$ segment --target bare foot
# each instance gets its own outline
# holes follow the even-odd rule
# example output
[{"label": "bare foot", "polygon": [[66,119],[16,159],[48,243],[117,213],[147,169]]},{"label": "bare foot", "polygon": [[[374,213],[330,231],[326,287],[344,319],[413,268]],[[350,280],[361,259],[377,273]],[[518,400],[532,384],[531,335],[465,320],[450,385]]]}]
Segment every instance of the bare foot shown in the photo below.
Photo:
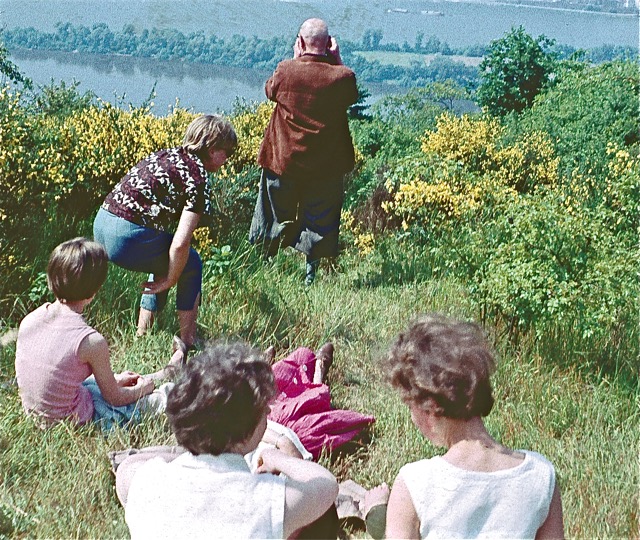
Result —
[{"label": "bare foot", "polygon": [[264,352],[264,359],[268,364],[272,365],[275,361],[275,359],[276,351],[274,346],[269,346]]},{"label": "bare foot", "polygon": [[323,384],[326,380],[327,375],[333,361],[334,347],[331,342],[326,342],[316,353],[316,360],[313,381],[314,384]]},{"label": "bare foot", "polygon": [[374,506],[385,504],[389,501],[390,490],[387,484],[383,482],[383,483],[367,491],[364,498],[364,511],[365,517],[368,513]]},{"label": "bare foot", "polygon": [[186,362],[188,353],[188,349],[186,345],[178,336],[174,336],[172,344],[173,355],[165,368],[158,373],[162,375],[158,378],[174,378],[180,369]]}]

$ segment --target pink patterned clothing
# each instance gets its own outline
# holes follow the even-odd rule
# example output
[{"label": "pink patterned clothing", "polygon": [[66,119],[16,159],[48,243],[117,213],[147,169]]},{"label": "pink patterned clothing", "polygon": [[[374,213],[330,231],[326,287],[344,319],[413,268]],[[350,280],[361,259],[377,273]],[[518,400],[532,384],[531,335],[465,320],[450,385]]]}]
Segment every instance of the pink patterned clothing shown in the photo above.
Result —
[{"label": "pink patterned clothing", "polygon": [[328,385],[312,383],[316,357],[314,352],[307,348],[297,348],[290,356],[272,365],[279,393],[271,407],[270,419],[293,430],[307,450],[317,459],[323,449],[332,450],[353,439],[363,429],[375,421],[374,417],[349,410],[337,410],[331,408],[331,400]]},{"label": "pink patterned clothing", "polygon": [[66,309],[60,309],[58,304],[45,303],[25,317],[20,325],[18,333],[15,364],[17,380],[22,403],[25,410],[42,418],[47,426],[72,415],[80,425],[91,420],[94,411],[93,400],[88,390],[81,383],[92,374],[91,367],[79,359],[78,354],[79,345],[85,337],[97,332],[86,323],[82,315]]}]

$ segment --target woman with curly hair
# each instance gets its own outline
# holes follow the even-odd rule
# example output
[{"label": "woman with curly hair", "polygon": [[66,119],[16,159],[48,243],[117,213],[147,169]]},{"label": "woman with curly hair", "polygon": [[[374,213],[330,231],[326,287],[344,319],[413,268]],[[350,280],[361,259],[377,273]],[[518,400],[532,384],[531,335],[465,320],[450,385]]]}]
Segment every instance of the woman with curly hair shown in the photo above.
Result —
[{"label": "woman with curly hair", "polygon": [[333,506],[338,490],[336,479],[328,470],[314,462],[292,457],[280,449],[276,439],[275,448],[262,450],[258,459],[258,469],[252,473],[244,456],[256,449],[267,429],[267,417],[276,389],[273,371],[261,352],[242,343],[213,343],[189,362],[168,397],[166,413],[178,443],[188,451],[177,455],[151,458],[137,468],[125,492],[119,488],[119,494],[125,501],[125,518],[133,538],[287,538],[319,518]]},{"label": "woman with curly hair", "polygon": [[560,538],[564,536],[561,500],[553,465],[540,454],[526,450],[512,450],[497,442],[486,429],[483,418],[488,415],[494,404],[490,379],[495,367],[494,356],[480,328],[473,324],[433,314],[419,318],[397,337],[386,359],[386,377],[410,409],[412,420],[422,434],[435,445],[448,449],[444,455],[411,463],[402,467],[394,483],[388,504],[386,530],[386,538]]}]

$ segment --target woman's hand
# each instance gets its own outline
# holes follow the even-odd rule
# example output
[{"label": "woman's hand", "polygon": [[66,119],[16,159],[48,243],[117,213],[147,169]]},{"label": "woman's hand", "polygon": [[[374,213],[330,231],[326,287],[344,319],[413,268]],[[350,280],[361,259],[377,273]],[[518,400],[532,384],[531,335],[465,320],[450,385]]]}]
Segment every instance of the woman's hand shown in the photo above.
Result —
[{"label": "woman's hand", "polygon": [[278,474],[281,472],[280,468],[282,464],[282,459],[286,458],[286,454],[277,449],[266,448],[262,451],[258,459],[258,466],[255,473],[265,473]]},{"label": "woman's hand", "polygon": [[142,289],[145,294],[156,294],[164,291],[169,289],[177,283],[177,278],[175,281],[171,280],[167,277],[158,277],[154,276],[154,281],[147,281],[142,283]]}]

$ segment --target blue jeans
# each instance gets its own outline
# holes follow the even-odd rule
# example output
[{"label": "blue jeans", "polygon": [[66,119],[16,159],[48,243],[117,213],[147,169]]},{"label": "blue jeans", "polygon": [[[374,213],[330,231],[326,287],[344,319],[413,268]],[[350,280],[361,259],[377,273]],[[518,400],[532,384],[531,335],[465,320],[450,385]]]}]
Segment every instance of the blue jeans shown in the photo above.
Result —
[{"label": "blue jeans", "polygon": [[[166,276],[168,271],[169,255],[169,248],[173,239],[173,234],[137,225],[100,208],[94,222],[94,239],[105,246],[110,261],[127,270],[150,273],[149,281],[153,281],[153,275]],[[199,254],[191,247],[188,259],[177,284],[176,306],[178,310],[189,311],[194,308],[196,300],[201,292],[202,280],[202,263]],[[155,312],[163,310],[167,300],[168,291],[156,294],[143,294],[140,307]]]},{"label": "blue jeans", "polygon": [[90,376],[81,384],[90,391],[94,406],[93,422],[97,423],[104,432],[109,432],[116,426],[124,427],[130,423],[139,423],[141,418],[141,412],[137,401],[123,406],[114,406],[105,400],[94,377]]}]

